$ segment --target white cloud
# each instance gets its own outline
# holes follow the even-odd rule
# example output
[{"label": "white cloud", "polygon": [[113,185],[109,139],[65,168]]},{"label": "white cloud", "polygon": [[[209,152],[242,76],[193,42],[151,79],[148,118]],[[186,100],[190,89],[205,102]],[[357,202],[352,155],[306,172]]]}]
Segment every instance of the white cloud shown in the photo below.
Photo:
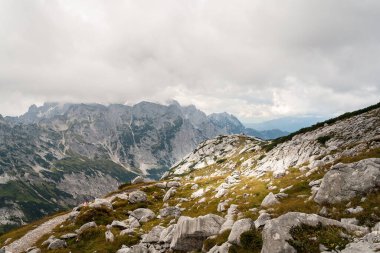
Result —
[{"label": "white cloud", "polygon": [[207,112],[229,111],[244,121],[254,121],[288,115],[317,114],[329,115],[354,109],[378,102],[380,95],[380,34],[376,29],[380,19],[380,2],[375,0],[357,1],[350,0],[310,1],[239,0],[235,1],[219,0],[164,0],[116,1],[94,0],[46,0],[26,1],[1,0],[0,5],[0,101],[1,114],[19,114],[25,111],[29,104],[47,101],[71,102],[130,103],[145,100],[161,102],[174,98],[185,104],[193,103]]}]

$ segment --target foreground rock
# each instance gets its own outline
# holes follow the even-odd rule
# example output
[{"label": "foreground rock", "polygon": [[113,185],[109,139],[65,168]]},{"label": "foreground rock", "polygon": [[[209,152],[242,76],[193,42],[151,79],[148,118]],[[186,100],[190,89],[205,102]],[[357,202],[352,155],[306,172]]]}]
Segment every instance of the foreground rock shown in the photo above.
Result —
[{"label": "foreground rock", "polygon": [[317,226],[320,222],[323,226],[327,226],[331,225],[341,227],[345,229],[349,232],[358,235],[363,235],[368,233],[368,229],[363,227],[358,226],[349,224],[344,224],[338,221],[322,217],[315,214],[308,214],[296,212],[290,212],[279,217],[268,221],[267,222],[262,233],[263,237],[263,245],[261,253],[296,253],[296,250],[287,242],[292,239],[289,230],[294,226],[298,226],[304,224],[311,226]]},{"label": "foreground rock", "polygon": [[372,158],[359,161],[359,162],[347,164],[338,164],[332,167],[330,171],[327,172],[323,178],[321,185],[314,199],[316,203],[322,204],[326,203],[333,204],[349,200],[360,194],[365,194],[376,188],[380,187],[380,158]]},{"label": "foreground rock", "polygon": [[134,191],[129,194],[129,199],[128,199],[131,204],[139,203],[142,202],[146,202],[147,200],[147,196],[145,192],[138,190],[136,191]]},{"label": "foreground rock", "polygon": [[173,233],[173,239],[169,247],[174,250],[185,251],[201,250],[203,242],[207,237],[218,234],[220,230],[221,226],[225,221],[225,219],[219,216],[212,214],[207,214],[207,215],[194,218],[183,216],[179,218],[177,225]]},{"label": "foreground rock", "polygon": [[370,233],[356,241],[348,244],[345,249],[340,252],[342,253],[357,253],[361,252],[370,253],[375,253],[380,251],[380,233],[379,231],[375,231],[371,233]]},{"label": "foreground rock", "polygon": [[240,238],[241,234],[242,234],[245,232],[255,229],[255,225],[253,220],[249,218],[245,218],[247,219],[242,219],[235,222],[233,226],[230,234],[228,238],[228,242],[234,244],[241,245]]}]

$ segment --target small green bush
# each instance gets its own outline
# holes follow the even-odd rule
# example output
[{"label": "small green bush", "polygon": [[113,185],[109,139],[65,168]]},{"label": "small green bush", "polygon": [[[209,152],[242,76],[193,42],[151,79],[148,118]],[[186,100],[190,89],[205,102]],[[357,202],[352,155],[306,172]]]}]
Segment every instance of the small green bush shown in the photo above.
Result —
[{"label": "small green bush", "polygon": [[325,136],[321,136],[317,138],[318,143],[322,144],[320,145],[326,145],[324,144],[332,138],[332,137],[331,135],[327,135]]},{"label": "small green bush", "polygon": [[213,238],[209,238],[204,241],[203,248],[205,250],[208,252],[210,249],[216,245],[218,245],[218,246],[222,244],[228,240],[228,237],[231,231],[230,229],[228,230],[227,230]]},{"label": "small green bush", "polygon": [[261,249],[263,244],[262,237],[260,231],[253,229],[255,230],[250,230],[242,233],[240,237],[240,241],[243,248],[249,250]]},{"label": "small green bush", "polygon": [[321,244],[327,247],[329,251],[335,250],[339,250],[344,249],[347,244],[349,243],[349,239],[340,237],[340,233],[348,233],[344,229],[334,226],[323,226],[320,222],[316,227],[303,224],[299,226],[290,228],[290,233],[293,239],[288,241],[289,244],[295,248],[298,253],[320,253],[319,246]]}]

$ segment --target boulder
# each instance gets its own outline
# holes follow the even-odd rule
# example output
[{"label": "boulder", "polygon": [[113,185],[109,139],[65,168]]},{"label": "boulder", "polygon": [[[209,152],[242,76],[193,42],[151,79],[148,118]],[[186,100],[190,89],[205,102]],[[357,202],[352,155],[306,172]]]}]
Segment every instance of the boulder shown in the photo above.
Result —
[{"label": "boulder", "polygon": [[75,238],[77,237],[77,234],[75,233],[66,233],[68,234],[63,234],[65,235],[60,236],[60,239],[64,239],[65,240]]},{"label": "boulder", "polygon": [[192,199],[196,198],[203,197],[204,193],[205,195],[205,191],[202,187],[201,189],[199,189],[193,193],[192,192],[191,198],[194,198]]},{"label": "boulder", "polygon": [[110,243],[114,242],[114,237],[113,233],[109,230],[108,229],[105,233],[105,236],[106,242],[110,242]]},{"label": "boulder", "polygon": [[328,203],[329,204],[333,204],[349,200],[360,194],[366,194],[376,188],[380,187],[380,158],[372,158],[368,159],[365,159],[358,162],[347,164],[343,164],[341,163],[334,166],[327,172],[323,178],[319,189],[314,199],[314,201],[320,204]]},{"label": "boulder", "polygon": [[202,248],[203,242],[207,237],[218,234],[220,230],[221,226],[225,221],[225,219],[219,216],[212,214],[207,214],[207,215],[194,218],[183,216],[179,218],[178,222],[173,234],[173,238],[171,243],[170,248],[174,250],[185,251],[199,250]]},{"label": "boulder", "polygon": [[89,206],[91,208],[97,209],[100,208],[106,208],[112,210],[113,208],[111,202],[105,199],[95,199],[94,202],[90,203]]},{"label": "boulder", "polygon": [[160,210],[159,213],[162,218],[165,217],[171,216],[178,217],[181,215],[181,209],[179,207],[173,206],[170,206],[166,207]]},{"label": "boulder", "polygon": [[378,231],[374,231],[355,241],[350,243],[341,251],[339,252],[344,253],[371,253],[375,253],[380,251],[380,232]]},{"label": "boulder", "polygon": [[136,218],[139,222],[142,220],[145,222],[153,219],[156,217],[153,211],[149,209],[145,208],[138,208],[131,212],[130,211],[130,216],[132,216]]},{"label": "boulder", "polygon": [[125,229],[120,232],[120,236],[129,235],[131,235],[135,233],[134,230],[135,229],[127,228],[129,229]]},{"label": "boulder", "polygon": [[160,235],[159,242],[168,243],[170,243],[172,240],[175,229],[177,225],[175,224],[169,226],[162,231]]},{"label": "boulder", "polygon": [[176,188],[175,187],[171,187],[165,194],[163,198],[163,202],[165,202],[169,200],[176,192]]},{"label": "boulder", "polygon": [[92,228],[97,227],[97,226],[95,222],[89,222],[83,225],[78,229],[75,232],[79,235],[81,234],[88,229]]},{"label": "boulder", "polygon": [[177,181],[171,181],[167,182],[167,188],[177,187],[175,188],[177,188],[181,186],[181,185],[182,184]]},{"label": "boulder", "polygon": [[268,207],[273,205],[281,203],[277,200],[277,199],[275,195],[271,192],[263,199],[263,200],[261,204],[262,207]]},{"label": "boulder", "polygon": [[166,228],[162,226],[154,226],[151,231],[146,235],[144,237],[142,240],[142,243],[155,243],[159,242],[162,231]]},{"label": "boulder", "polygon": [[36,247],[30,247],[32,248],[28,248],[26,251],[26,253],[41,253],[41,249],[40,249]]},{"label": "boulder", "polygon": [[131,216],[130,215],[128,220],[130,228],[136,228],[141,226],[139,222],[135,217]]},{"label": "boulder", "polygon": [[114,227],[122,229],[130,228],[129,227],[125,222],[121,221],[114,220],[113,222],[112,220],[111,226]]},{"label": "boulder", "polygon": [[341,227],[345,229],[350,233],[359,234],[363,235],[368,233],[368,228],[358,226],[349,224],[344,224],[336,220],[330,219],[314,214],[308,214],[296,212],[289,212],[289,213],[282,215],[277,218],[269,220],[264,227],[262,234],[263,236],[263,245],[261,253],[296,253],[296,250],[287,242],[292,239],[290,233],[290,229],[295,226],[300,226],[301,224],[305,224],[311,226],[318,226],[318,224],[322,224],[322,226],[336,226]]},{"label": "boulder", "polygon": [[65,241],[60,239],[55,239],[49,244],[48,249],[51,250],[66,248],[67,246],[67,245]]},{"label": "boulder", "polygon": [[129,198],[128,199],[131,204],[139,203],[144,202],[148,201],[147,200],[147,196],[145,192],[138,190],[136,191],[134,191],[129,194]]},{"label": "boulder", "polygon": [[229,250],[232,245],[230,243],[226,242],[221,245],[220,246],[216,245],[209,250],[208,253],[229,253]]},{"label": "boulder", "polygon": [[155,186],[159,188],[164,189],[167,187],[167,183],[165,182],[158,182],[160,183],[156,183]]},{"label": "boulder", "polygon": [[266,213],[261,213],[254,223],[255,224],[255,228],[258,229],[260,227],[265,225],[267,221],[271,219],[271,218],[270,214]]},{"label": "boulder", "polygon": [[228,238],[228,242],[233,244],[240,245],[241,247],[240,241],[240,237],[242,233],[255,229],[255,225],[253,220],[249,218],[244,218],[246,219],[243,219],[236,221],[232,227],[231,232]]}]

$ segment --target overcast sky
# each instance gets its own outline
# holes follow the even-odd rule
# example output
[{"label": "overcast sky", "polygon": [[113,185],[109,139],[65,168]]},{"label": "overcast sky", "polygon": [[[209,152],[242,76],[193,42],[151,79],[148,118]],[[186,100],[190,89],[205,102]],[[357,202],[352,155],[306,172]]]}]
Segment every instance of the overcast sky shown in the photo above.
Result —
[{"label": "overcast sky", "polygon": [[125,103],[131,104],[144,100],[163,103],[169,99],[176,99],[182,104],[193,104],[208,113],[226,111],[234,114],[246,123],[292,115],[333,115],[380,102],[380,0],[233,0],[103,0],[0,0],[0,113],[4,115],[17,115],[25,112],[31,104],[40,104],[45,101],[70,102]]}]

